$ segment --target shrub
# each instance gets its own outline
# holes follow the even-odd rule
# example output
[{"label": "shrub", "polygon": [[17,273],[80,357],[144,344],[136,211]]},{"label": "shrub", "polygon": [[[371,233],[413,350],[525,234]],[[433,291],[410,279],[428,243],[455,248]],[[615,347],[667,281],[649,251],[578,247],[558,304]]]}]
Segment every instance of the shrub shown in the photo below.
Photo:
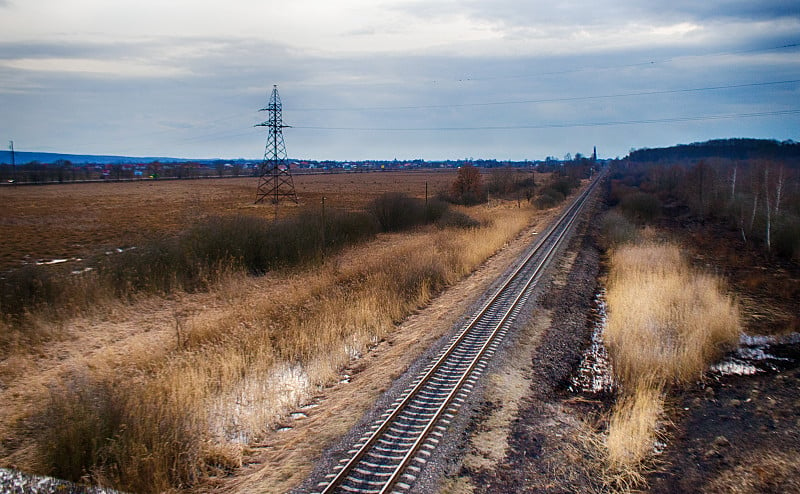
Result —
[{"label": "shrub", "polygon": [[[379,225],[376,219],[368,213],[358,213],[344,212],[334,210],[326,213],[325,230],[325,243],[326,249],[336,249],[372,238],[379,230]],[[312,221],[308,214],[303,216],[309,221]],[[318,218],[321,222],[321,216],[314,215],[314,218]]]},{"label": "shrub", "polygon": [[34,421],[39,432],[38,442],[41,449],[50,474],[70,481],[79,481],[87,475],[97,473],[85,471],[91,466],[104,464],[107,454],[107,449],[114,434],[118,432],[123,422],[123,407],[114,405],[113,388],[109,384],[91,379],[88,375],[83,374],[73,377],[62,385],[50,390],[50,398]]},{"label": "shrub", "polygon": [[627,194],[620,200],[620,208],[628,217],[638,221],[651,221],[659,216],[661,212],[661,202],[655,195],[638,191]]},{"label": "shrub", "polygon": [[56,300],[61,292],[62,287],[52,270],[45,266],[30,265],[5,274],[0,280],[0,313],[15,318],[35,309],[48,304]]},{"label": "shrub", "polygon": [[374,200],[369,206],[368,210],[375,216],[383,231],[399,231],[407,228],[425,223],[426,219],[426,212],[424,202],[416,198],[413,198],[401,193],[385,193]]},{"label": "shrub", "polygon": [[450,213],[450,207],[448,203],[440,199],[429,199],[426,206],[426,222],[430,223],[439,221],[444,216]]},{"label": "shrub", "polygon": [[458,169],[458,174],[456,179],[452,185],[449,198],[451,202],[464,205],[473,205],[482,203],[486,201],[486,193],[480,171],[474,165],[465,165]]},{"label": "shrub", "polygon": [[[252,274],[261,274],[272,269],[297,267],[303,264],[317,262],[323,252],[334,250],[365,240],[378,233],[379,225],[369,213],[326,212],[323,247],[322,215],[311,212],[276,222],[257,217],[243,216],[217,217],[196,224],[178,236],[153,240],[133,249],[104,257],[95,262],[98,271],[73,277],[51,266],[30,266],[7,273],[0,281],[0,309],[8,322],[19,326],[34,313],[63,318],[96,303],[100,298],[109,295],[126,300],[140,293],[165,294],[180,290],[190,291],[204,290],[224,273],[234,270],[244,270]],[[439,205],[426,210],[413,199],[415,221],[424,222],[427,215],[435,219],[444,213]],[[33,334],[22,339],[33,342]]]},{"label": "shrub", "polygon": [[256,273],[264,272],[272,266],[271,258],[275,255],[271,245],[274,241],[269,234],[273,224],[264,218],[245,216],[211,218],[190,228],[179,241],[186,256],[193,260],[188,262],[209,268],[215,266],[231,265]]},{"label": "shrub", "polygon": [[637,235],[636,227],[623,215],[615,210],[610,210],[603,215],[600,220],[603,246],[608,249],[618,245],[634,241]]},{"label": "shrub", "polygon": [[561,177],[551,183],[549,187],[561,193],[565,197],[569,195],[575,188],[579,186],[579,182],[576,178],[568,177]]},{"label": "shrub", "polygon": [[51,339],[62,332],[64,326],[48,324],[49,319],[63,319],[80,313],[108,296],[107,291],[102,289],[95,272],[86,272],[79,275],[69,275],[67,271],[55,266],[40,266],[32,265],[6,273],[0,280],[0,358],[19,348]]},{"label": "shrub", "polygon": [[800,261],[800,218],[788,215],[776,223],[774,230],[772,243],[777,254],[784,257]]},{"label": "shrub", "polygon": [[39,431],[37,442],[50,474],[71,481],[79,482],[89,478],[113,483],[122,489],[139,492],[162,492],[174,486],[188,486],[198,481],[211,465],[205,465],[203,459],[208,432],[202,428],[208,425],[198,418],[197,410],[192,408],[197,391],[170,381],[158,381],[145,384],[116,382],[95,377],[86,372],[69,378],[63,385],[50,389],[50,398],[33,422]]},{"label": "shrub", "polygon": [[387,193],[378,197],[369,205],[368,210],[380,225],[381,230],[388,232],[405,230],[419,225],[436,222],[449,212],[449,205],[441,199],[431,199],[426,204],[423,200],[400,193]]},{"label": "shrub", "polygon": [[543,209],[554,207],[565,200],[565,195],[561,192],[551,187],[541,190],[539,197],[535,200],[535,204],[538,208]]},{"label": "shrub", "polygon": [[99,270],[104,283],[108,285],[116,296],[124,298],[140,292],[153,293],[168,293],[178,288],[187,287],[195,288],[189,280],[198,274],[189,263],[189,259],[178,240],[173,238],[167,238],[152,241],[140,247],[107,257],[101,264]]},{"label": "shrub", "polygon": [[476,228],[481,225],[479,221],[462,212],[453,210],[448,210],[436,221],[436,225],[442,228],[450,227],[463,228]]}]

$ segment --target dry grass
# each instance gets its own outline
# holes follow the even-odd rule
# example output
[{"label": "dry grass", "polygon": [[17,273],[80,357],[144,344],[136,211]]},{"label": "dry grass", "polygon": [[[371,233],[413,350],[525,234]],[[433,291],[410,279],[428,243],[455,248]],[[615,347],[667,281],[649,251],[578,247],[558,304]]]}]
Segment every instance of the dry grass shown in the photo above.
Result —
[{"label": "dry grass", "polygon": [[[441,229],[434,227],[404,237],[397,247],[351,263],[345,255],[328,263],[320,273],[287,274],[289,288],[258,300],[237,297],[234,285],[220,285],[220,296],[229,298],[229,308],[213,317],[187,317],[175,323],[182,329],[179,349],[143,358],[129,369],[89,369],[52,390],[50,405],[43,413],[40,424],[48,424],[53,416],[68,417],[60,428],[43,427],[39,442],[41,455],[63,476],[74,478],[86,475],[125,489],[153,492],[176,486],[194,485],[201,478],[227,471],[240,464],[248,446],[277,425],[285,414],[322,387],[335,382],[346,363],[382,339],[406,315],[428,302],[433,295],[470,272],[523,228],[530,218],[530,210],[497,209],[472,211],[485,226],[473,229]],[[74,462],[75,436],[84,438],[85,461]]]},{"label": "dry grass", "polygon": [[604,445],[609,483],[624,491],[640,485],[644,481],[640,472],[651,458],[664,406],[664,393],[667,386],[687,383],[700,378],[708,365],[737,343],[741,327],[738,306],[731,296],[726,295],[719,279],[712,275],[694,272],[683,258],[678,247],[667,244],[646,243],[639,245],[623,244],[612,252],[607,294],[608,318],[605,336],[617,379],[621,384],[621,395],[612,412]]},{"label": "dry grass", "polygon": [[712,493],[745,494],[800,492],[800,456],[795,452],[769,451],[756,451],[737,465],[725,471],[712,481],[708,487],[707,492]]},{"label": "dry grass", "polygon": [[682,256],[677,245],[652,244],[624,245],[612,253],[607,296],[609,311],[606,339],[618,377],[625,387],[636,388],[639,382],[668,383],[684,383],[699,378],[708,365],[736,344],[740,331],[739,313],[737,303],[724,292],[719,279],[713,275],[693,272]]},{"label": "dry grass", "polygon": [[[87,479],[137,492],[153,492],[194,485],[207,477],[223,475],[239,465],[252,445],[284,421],[289,411],[338,379],[343,368],[396,328],[395,324],[426,303],[443,288],[465,276],[517,234],[530,220],[533,210],[508,206],[454,210],[454,217],[410,233],[380,235],[377,240],[327,257],[320,269],[293,268],[254,278],[237,271],[221,271],[207,293],[172,292],[167,299],[145,293],[124,301],[92,294],[86,299],[102,302],[102,308],[85,311],[82,300],[67,301],[75,310],[56,319],[44,312],[32,323],[45,342],[61,331],[56,342],[25,346],[0,361],[2,435],[13,439],[0,443],[1,463],[73,479]],[[175,235],[191,219],[237,214],[272,218],[274,207],[252,205],[252,179],[133,184],[74,185],[3,190],[11,198],[0,223],[14,228],[5,252],[0,253],[8,266],[17,260],[7,256],[26,250],[35,258],[83,256],[97,252],[98,247],[136,245],[144,239]],[[452,181],[451,172],[304,177],[295,181],[306,204],[280,207],[281,219],[318,207],[323,195],[327,207],[359,210],[383,192],[404,192],[422,199],[428,182],[431,197],[439,185]],[[152,201],[153,194],[170,198],[166,202]]]},{"label": "dry grass", "polygon": [[638,467],[649,456],[653,449],[653,445],[657,438],[657,426],[663,411],[663,395],[658,386],[641,386],[622,396],[615,405],[609,421],[605,443],[608,467],[613,471],[624,471],[634,467]]}]

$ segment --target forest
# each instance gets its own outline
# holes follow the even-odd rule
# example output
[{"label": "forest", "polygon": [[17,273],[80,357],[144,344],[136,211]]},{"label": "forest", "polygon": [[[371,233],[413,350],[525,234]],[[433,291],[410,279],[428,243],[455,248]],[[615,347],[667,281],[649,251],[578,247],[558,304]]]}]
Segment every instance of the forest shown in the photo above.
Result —
[{"label": "forest", "polygon": [[628,159],[618,162],[610,184],[611,200],[634,214],[644,217],[653,217],[663,213],[674,215],[689,213],[698,223],[714,222],[735,230],[744,244],[758,246],[768,255],[775,255],[796,260],[800,259],[800,188],[798,184],[800,173],[800,144],[789,141],[784,142],[749,139],[727,139],[661,149],[638,150],[631,153]]},{"label": "forest", "polygon": [[665,148],[645,148],[631,151],[628,157],[629,162],[668,162],[714,158],[723,158],[733,160],[764,159],[790,161],[796,165],[800,160],[800,144],[791,140],[783,141],[746,138],[733,138],[729,139],[720,139],[688,144],[682,144]]}]

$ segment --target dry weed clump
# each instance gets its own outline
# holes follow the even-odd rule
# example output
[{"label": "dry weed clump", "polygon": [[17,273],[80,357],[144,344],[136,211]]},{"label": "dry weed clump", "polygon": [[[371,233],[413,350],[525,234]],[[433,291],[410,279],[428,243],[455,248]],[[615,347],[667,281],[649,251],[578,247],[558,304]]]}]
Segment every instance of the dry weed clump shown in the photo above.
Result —
[{"label": "dry weed clump", "polygon": [[663,411],[663,397],[662,392],[657,385],[652,387],[642,386],[623,396],[616,403],[609,421],[605,444],[608,452],[607,457],[608,465],[612,470],[623,471],[633,466],[638,466],[649,454],[657,437],[657,425]]},{"label": "dry weed clump", "polygon": [[754,452],[738,464],[722,472],[717,478],[713,479],[707,489],[708,493],[745,494],[756,494],[769,492],[778,493],[800,492],[800,456],[795,452],[788,452],[771,450],[765,451],[754,451]]},{"label": "dry weed clump", "polygon": [[[65,387],[54,389],[44,417],[66,416],[55,436],[44,429],[39,445],[51,468],[74,480],[86,476],[125,489],[148,493],[193,485],[201,478],[225,472],[240,464],[248,445],[255,442],[318,389],[339,379],[339,371],[391,332],[395,324],[443,289],[469,273],[521,230],[529,221],[529,211],[514,209],[469,212],[484,226],[470,229],[431,227],[410,235],[396,248],[355,262],[339,263],[332,259],[316,272],[285,273],[291,289],[283,290],[277,298],[245,299],[229,293],[230,286],[224,285],[221,296],[231,298],[228,310],[213,318],[195,317],[183,322],[180,346],[161,359],[153,359],[133,372],[121,372],[119,378],[82,378]],[[71,439],[79,436],[90,445],[88,455],[76,458],[70,449]]]},{"label": "dry weed clump", "polygon": [[609,311],[606,339],[618,377],[624,387],[637,388],[639,381],[675,383],[684,383],[700,377],[708,364],[736,345],[740,331],[739,313],[737,303],[723,291],[720,280],[713,275],[693,272],[681,255],[678,246],[662,244],[623,245],[612,253],[607,296]]},{"label": "dry weed clump", "polygon": [[621,395],[611,414],[605,444],[606,456],[611,478],[617,486],[637,486],[643,479],[638,472],[651,455],[663,406],[665,388],[690,382],[701,377],[707,366],[737,344],[741,327],[738,305],[730,295],[725,294],[720,280],[712,275],[694,272],[682,256],[677,246],[667,244],[645,243],[640,245],[624,244],[612,251],[607,293],[608,318],[605,336],[617,379],[621,384]]}]

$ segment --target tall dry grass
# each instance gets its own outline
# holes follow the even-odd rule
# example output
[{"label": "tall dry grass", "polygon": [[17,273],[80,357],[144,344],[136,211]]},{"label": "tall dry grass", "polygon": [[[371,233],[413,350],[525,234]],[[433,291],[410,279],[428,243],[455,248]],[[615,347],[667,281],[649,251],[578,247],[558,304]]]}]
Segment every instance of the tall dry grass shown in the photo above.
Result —
[{"label": "tall dry grass", "polygon": [[605,337],[617,379],[621,384],[621,395],[612,412],[605,442],[607,464],[618,486],[637,486],[642,480],[639,470],[651,455],[663,409],[665,392],[668,386],[688,383],[701,377],[707,366],[737,344],[741,327],[737,302],[726,293],[720,280],[716,276],[692,270],[676,245],[646,242],[638,245],[622,244],[612,251],[607,286],[608,318]]},{"label": "tall dry grass", "polygon": [[740,332],[739,313],[735,300],[724,292],[720,279],[711,274],[695,272],[683,258],[679,248],[673,245],[651,243],[642,245],[627,245],[619,247],[612,253],[607,296],[609,314],[606,338],[618,378],[624,387],[637,387],[640,382],[684,383],[699,378],[708,365],[736,344]]},{"label": "tall dry grass", "polygon": [[[119,488],[145,493],[192,485],[204,477],[225,472],[240,464],[247,447],[277,425],[283,416],[323,386],[334,383],[350,359],[361,354],[393,330],[394,324],[427,302],[442,289],[466,275],[518,233],[528,223],[530,211],[514,209],[470,211],[482,226],[472,228],[432,227],[417,233],[394,249],[354,262],[328,261],[318,273],[288,273],[291,288],[265,299],[240,298],[231,293],[229,310],[213,318],[195,318],[185,324],[179,348],[163,357],[145,358],[132,369],[115,373],[89,370],[51,391],[52,397],[41,418],[40,450],[50,470],[68,478],[88,477]],[[63,417],[58,427],[46,426],[56,416]],[[81,437],[81,455],[75,455],[76,437]]]}]

